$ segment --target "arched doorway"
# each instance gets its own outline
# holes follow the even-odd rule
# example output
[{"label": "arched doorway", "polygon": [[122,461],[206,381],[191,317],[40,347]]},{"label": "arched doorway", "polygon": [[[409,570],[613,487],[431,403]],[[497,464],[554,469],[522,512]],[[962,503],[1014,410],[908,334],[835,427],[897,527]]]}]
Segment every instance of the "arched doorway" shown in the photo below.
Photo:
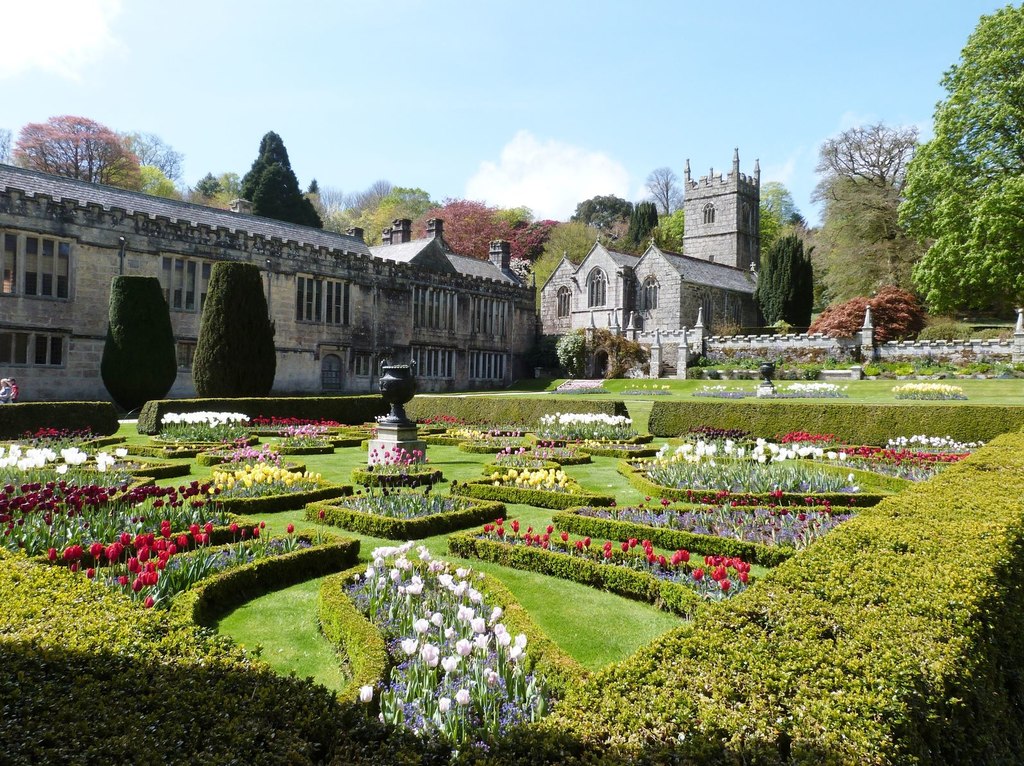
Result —
[{"label": "arched doorway", "polygon": [[341,390],[342,386],[342,360],[337,354],[327,354],[322,357],[321,364],[321,384],[322,390],[329,391]]},{"label": "arched doorway", "polygon": [[608,352],[603,349],[599,349],[594,355],[592,363],[593,373],[593,377],[598,378],[604,378],[607,374],[609,359]]}]

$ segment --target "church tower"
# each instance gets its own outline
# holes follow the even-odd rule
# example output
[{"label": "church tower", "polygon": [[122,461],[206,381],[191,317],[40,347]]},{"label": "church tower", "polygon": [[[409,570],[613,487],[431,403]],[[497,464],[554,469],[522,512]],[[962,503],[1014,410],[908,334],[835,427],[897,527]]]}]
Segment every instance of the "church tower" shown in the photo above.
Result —
[{"label": "church tower", "polygon": [[727,176],[715,175],[712,168],[707,176],[695,181],[691,179],[690,162],[686,161],[684,182],[685,198],[685,231],[683,243],[683,255],[743,269],[759,268],[760,252],[759,210],[760,192],[760,174],[759,161],[755,160],[754,175],[750,176],[740,173],[738,148],[734,152],[731,172]]}]

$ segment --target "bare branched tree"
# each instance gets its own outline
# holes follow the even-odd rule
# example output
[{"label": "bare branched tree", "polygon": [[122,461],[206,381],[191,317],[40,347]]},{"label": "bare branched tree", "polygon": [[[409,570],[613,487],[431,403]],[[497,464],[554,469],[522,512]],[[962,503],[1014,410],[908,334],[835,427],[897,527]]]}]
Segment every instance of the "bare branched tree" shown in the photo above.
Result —
[{"label": "bare branched tree", "polygon": [[8,129],[4,129],[0,128],[0,163],[10,164],[12,158],[12,131]]},{"label": "bare branched tree", "polygon": [[646,179],[646,187],[658,209],[659,215],[668,216],[682,204],[683,195],[679,185],[678,176],[668,167],[661,167],[652,171]]},{"label": "bare branched tree", "polygon": [[181,167],[184,156],[167,144],[157,135],[150,133],[132,133],[124,135],[129,147],[138,158],[141,165],[149,165],[157,168],[170,180],[178,182],[181,178]]}]

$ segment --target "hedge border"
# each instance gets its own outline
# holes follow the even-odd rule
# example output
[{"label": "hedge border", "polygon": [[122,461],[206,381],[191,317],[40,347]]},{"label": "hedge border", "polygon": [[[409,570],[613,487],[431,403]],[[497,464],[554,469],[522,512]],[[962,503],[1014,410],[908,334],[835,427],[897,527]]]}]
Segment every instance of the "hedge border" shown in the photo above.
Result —
[{"label": "hedge border", "polygon": [[176,463],[165,462],[155,463],[143,463],[139,468],[130,470],[129,474],[135,477],[147,477],[155,480],[160,479],[173,478],[183,476],[187,476],[191,474],[191,466],[188,462]]},{"label": "hedge border", "polygon": [[226,512],[244,515],[249,514],[272,513],[302,509],[308,503],[349,495],[353,493],[353,487],[349,485],[337,485],[329,484],[310,491],[251,498],[217,498]]},{"label": "hedge border", "polygon": [[542,461],[543,465],[530,468],[521,468],[514,466],[508,466],[491,463],[485,463],[482,467],[483,473],[489,475],[493,473],[505,471],[511,468],[515,468],[518,470],[557,470],[563,465],[554,461]]},{"label": "hedge border", "polygon": [[[329,502],[320,502],[307,505],[305,512],[305,520],[316,523],[321,522],[353,532],[391,540],[415,540],[466,528],[505,515],[506,509],[502,503],[460,497],[471,506],[462,510],[410,519],[397,519],[364,512]],[[318,518],[321,511],[325,514],[323,519]]]},{"label": "hedge border", "polygon": [[333,444],[325,446],[292,447],[280,445],[274,445],[276,451],[282,455],[319,455],[334,454],[336,446]]},{"label": "hedge border", "polygon": [[485,442],[462,441],[458,443],[458,449],[463,452],[474,454],[496,454],[508,449],[516,449],[529,446],[527,443],[512,445],[492,445]]},{"label": "hedge border", "polygon": [[420,395],[413,398],[405,407],[410,418],[419,421],[431,416],[450,415],[459,418],[467,424],[498,423],[512,425],[531,426],[537,423],[541,416],[567,412],[571,402],[572,412],[587,413],[599,413],[628,416],[628,411],[623,400],[563,399],[556,401],[540,397],[527,397],[505,396],[497,397],[475,396],[428,396]]},{"label": "hedge border", "polygon": [[658,578],[650,574],[622,566],[602,564],[592,560],[550,551],[534,546],[516,545],[480,538],[471,533],[459,533],[448,537],[449,553],[466,558],[476,558],[512,568],[559,578],[606,590],[624,597],[652,604],[662,610],[689,618],[705,600],[687,586]]},{"label": "hedge border", "polygon": [[26,402],[2,405],[4,417],[0,422],[0,440],[20,440],[25,432],[34,432],[41,428],[59,428],[73,430],[89,429],[94,433],[102,436],[115,434],[120,426],[114,405],[110,402]]},{"label": "hedge border", "polygon": [[593,456],[603,457],[620,458],[627,456],[634,458],[652,457],[658,454],[660,447],[642,447],[636,450],[627,450],[617,449],[613,447],[596,447],[584,445],[579,448],[585,452]]},{"label": "hedge border", "polygon": [[[384,474],[359,467],[352,469],[351,478],[354,484],[370,487],[379,487],[383,486],[392,487],[404,486],[405,487],[431,485],[441,482],[444,478],[441,470],[435,470],[405,474]],[[386,478],[382,482],[382,476]]]},{"label": "hedge border", "polygon": [[487,480],[475,480],[451,485],[450,493],[454,495],[464,495],[480,499],[496,501],[514,504],[520,503],[542,508],[563,509],[579,505],[582,503],[597,506],[609,506],[615,504],[615,498],[611,496],[582,493],[562,493],[515,487],[495,486]]}]

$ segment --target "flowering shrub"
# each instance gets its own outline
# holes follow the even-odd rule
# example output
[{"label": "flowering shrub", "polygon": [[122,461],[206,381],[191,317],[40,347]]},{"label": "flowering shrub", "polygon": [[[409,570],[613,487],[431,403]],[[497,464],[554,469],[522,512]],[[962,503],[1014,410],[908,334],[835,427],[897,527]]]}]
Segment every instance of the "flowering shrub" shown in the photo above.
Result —
[{"label": "flowering shrub", "polygon": [[680,530],[697,534],[729,538],[743,541],[802,550],[839,524],[853,516],[850,512],[834,513],[827,502],[816,508],[789,508],[784,506],[762,505],[745,506],[729,503],[699,507],[687,506],[673,506],[668,499],[661,499],[660,505],[604,508],[598,507],[586,507],[579,510],[578,515],[628,522],[651,527]]},{"label": "flowering shrub", "polygon": [[166,413],[161,420],[160,440],[180,442],[230,441],[247,436],[249,417],[241,413],[219,412],[192,412],[190,413]]},{"label": "flowering shrub", "polygon": [[568,531],[557,531],[553,525],[547,525],[544,532],[535,532],[532,526],[521,533],[521,526],[518,520],[507,522],[499,518],[493,523],[485,524],[477,537],[514,546],[535,547],[612,566],[618,566],[644,572],[657,578],[688,586],[707,599],[716,600],[745,589],[749,580],[750,565],[736,557],[704,556],[703,565],[691,563],[691,553],[684,549],[677,550],[670,556],[656,553],[651,541],[634,538],[615,543],[608,541],[597,547],[588,536],[573,539]]},{"label": "flowering shrub", "polygon": [[317,488],[323,483],[319,473],[289,471],[279,466],[262,463],[246,463],[233,470],[213,470],[211,493],[217,492],[224,498],[251,498],[300,492]]},{"label": "flowering shrub", "polygon": [[896,399],[939,400],[966,400],[967,398],[961,387],[947,384],[918,382],[919,383],[909,383],[893,387],[892,391]]},{"label": "flowering shrub", "polygon": [[569,441],[581,441],[587,439],[610,440],[623,440],[632,438],[637,435],[632,426],[632,420],[625,416],[600,413],[557,413],[553,415],[542,415],[535,433],[539,439],[551,439]]},{"label": "flowering shrub", "polygon": [[69,561],[68,548],[110,542],[125,534],[135,535],[147,533],[161,527],[181,529],[210,522],[223,524],[225,517],[210,493],[210,485],[195,482],[178,488],[149,486],[144,487],[79,485],[61,480],[4,485],[0,493],[0,524],[2,545],[9,550],[19,550],[29,555],[38,555],[49,551],[51,559],[55,559],[58,551]]},{"label": "flowering shrub", "polygon": [[472,586],[471,570],[459,568],[453,572],[447,563],[434,560],[422,545],[411,558],[412,542],[398,547],[376,549],[367,572],[350,587],[350,596],[360,609],[385,633],[394,665],[388,682],[379,690],[368,685],[360,688],[360,699],[367,704],[378,698],[381,721],[423,734],[437,734],[457,746],[490,739],[516,725],[541,719],[547,711],[548,699],[543,683],[527,671],[526,634],[511,635],[501,621],[502,608],[488,606],[482,593]]}]

